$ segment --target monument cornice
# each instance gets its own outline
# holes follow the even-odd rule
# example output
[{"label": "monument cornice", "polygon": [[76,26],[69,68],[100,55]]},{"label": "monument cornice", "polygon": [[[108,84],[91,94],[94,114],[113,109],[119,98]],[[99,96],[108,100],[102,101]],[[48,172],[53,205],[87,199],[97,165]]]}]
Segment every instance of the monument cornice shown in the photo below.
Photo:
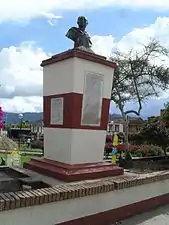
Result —
[{"label": "monument cornice", "polygon": [[108,67],[110,67],[114,69],[118,66],[117,65],[116,63],[109,60],[105,57],[94,53],[79,49],[71,49],[64,52],[54,55],[50,58],[43,61],[42,60],[41,66],[44,67],[52,64],[55,63],[68,59],[75,57],[78,58],[90,61],[104,65]]}]

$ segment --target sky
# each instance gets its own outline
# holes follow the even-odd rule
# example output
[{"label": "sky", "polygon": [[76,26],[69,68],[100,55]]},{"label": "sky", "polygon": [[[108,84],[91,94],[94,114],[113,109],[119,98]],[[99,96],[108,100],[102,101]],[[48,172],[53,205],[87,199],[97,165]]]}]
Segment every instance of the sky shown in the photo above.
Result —
[{"label": "sky", "polygon": [[[91,37],[95,53],[107,56],[111,55],[114,48],[124,52],[138,45],[140,43],[146,43],[151,38],[155,38],[160,41],[162,45],[169,48],[169,0],[80,0],[22,0],[6,0],[1,2],[0,11],[0,92],[0,103],[4,111],[21,113],[24,112],[37,112],[42,111],[43,79],[42,68],[40,67],[41,61],[53,55],[72,48],[73,43],[64,36],[69,28],[76,25],[77,17],[83,15],[87,17],[89,22],[87,30]],[[150,99],[143,104],[143,109],[141,114],[144,116],[158,115],[165,102],[169,100],[168,91],[160,94],[159,98]],[[118,111],[112,102],[111,107],[111,113],[117,113]],[[127,109],[135,109],[136,105],[128,104]]]}]

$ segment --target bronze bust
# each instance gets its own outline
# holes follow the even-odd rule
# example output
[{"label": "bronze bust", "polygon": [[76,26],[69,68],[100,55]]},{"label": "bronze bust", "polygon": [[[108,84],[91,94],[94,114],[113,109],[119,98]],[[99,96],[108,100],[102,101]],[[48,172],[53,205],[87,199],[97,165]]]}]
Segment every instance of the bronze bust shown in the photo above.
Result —
[{"label": "bronze bust", "polygon": [[73,41],[74,41],[74,48],[80,48],[86,50],[93,51],[91,50],[92,44],[90,37],[86,31],[85,30],[88,24],[88,21],[86,17],[82,16],[80,16],[77,21],[78,27],[73,27],[69,29],[66,35],[66,37],[67,37]]}]

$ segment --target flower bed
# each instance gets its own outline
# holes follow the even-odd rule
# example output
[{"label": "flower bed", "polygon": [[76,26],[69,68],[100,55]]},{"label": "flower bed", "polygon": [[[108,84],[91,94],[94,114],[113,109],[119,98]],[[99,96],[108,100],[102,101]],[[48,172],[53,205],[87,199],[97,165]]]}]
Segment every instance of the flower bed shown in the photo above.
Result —
[{"label": "flower bed", "polygon": [[141,146],[135,145],[128,145],[128,146],[124,144],[120,144],[117,146],[117,150],[120,154],[120,152],[124,152],[124,153],[128,150],[131,154],[132,156],[137,157],[143,157],[156,156],[160,156],[164,155],[164,152],[162,148],[158,146],[154,145],[139,145]]},{"label": "flower bed", "polygon": [[141,146],[133,145],[129,145],[127,149],[127,146],[123,144],[121,144],[117,146],[117,147],[119,155],[121,155],[123,152],[126,156],[126,152],[132,156],[128,158],[127,157],[119,159],[119,165],[127,169],[130,169],[138,171],[151,171],[168,170],[169,168],[169,158],[164,155],[164,152],[162,148],[158,146],[154,145],[139,145]]},{"label": "flower bed", "polygon": [[[127,151],[129,151],[133,157],[143,157],[156,156],[160,156],[164,155],[164,152],[162,148],[158,146],[154,145],[139,145],[141,146],[135,145],[130,145],[129,143],[128,147],[126,144],[119,144],[116,148],[119,154],[124,153]],[[110,142],[109,142],[105,144],[105,154],[110,154],[112,150],[113,146],[114,145]]]}]

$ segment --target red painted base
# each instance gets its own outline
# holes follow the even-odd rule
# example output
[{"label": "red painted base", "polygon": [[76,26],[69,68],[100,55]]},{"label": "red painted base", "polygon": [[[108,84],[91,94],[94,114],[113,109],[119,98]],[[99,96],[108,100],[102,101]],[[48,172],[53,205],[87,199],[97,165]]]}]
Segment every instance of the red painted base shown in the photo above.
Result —
[{"label": "red painted base", "polygon": [[115,224],[118,222],[128,218],[148,211],[160,206],[163,206],[169,204],[169,194],[167,194],[165,195],[159,196],[142,201],[138,202],[128,205],[122,207],[99,213],[85,217],[76,219],[74,220],[61,223],[55,225],[86,225],[90,224],[95,225],[106,225]]},{"label": "red painted base", "polygon": [[110,163],[106,163],[102,162],[103,163],[86,164],[82,164],[70,165],[61,163],[47,159],[41,159],[37,158],[39,159],[31,159],[30,163],[25,163],[24,166],[26,168],[48,176],[53,177],[66,182],[79,181],[91,179],[97,179],[105,177],[122,175],[124,172],[123,168],[118,167]]}]

